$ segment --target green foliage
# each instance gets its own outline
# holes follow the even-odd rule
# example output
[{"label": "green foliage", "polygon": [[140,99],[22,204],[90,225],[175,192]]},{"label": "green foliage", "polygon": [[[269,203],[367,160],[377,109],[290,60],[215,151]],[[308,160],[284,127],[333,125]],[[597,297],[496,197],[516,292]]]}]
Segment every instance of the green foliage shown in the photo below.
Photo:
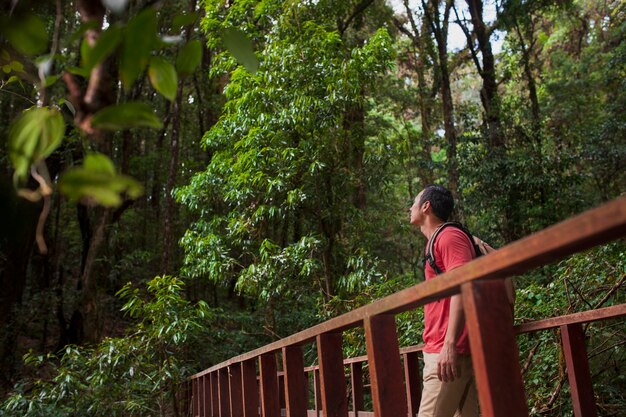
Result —
[{"label": "green foliage", "polygon": [[28,15],[11,18],[7,16],[3,16],[0,22],[2,26],[2,33],[18,51],[28,56],[35,55],[44,52],[48,44],[48,37],[46,29],[46,25],[44,21],[36,15],[28,14]]},{"label": "green foliage", "polygon": [[73,168],[65,172],[59,182],[59,189],[72,200],[76,201],[82,198],[88,198],[103,206],[110,207],[120,206],[122,200],[121,195],[125,193],[131,198],[135,199],[143,193],[143,188],[140,183],[128,176],[117,174],[113,163],[109,158],[102,154],[93,153],[86,155],[82,166]]},{"label": "green foliage", "polygon": [[153,57],[150,61],[148,73],[151,84],[157,91],[172,102],[176,96],[178,80],[176,70],[172,64],[162,57]]},{"label": "green foliage", "polygon": [[126,28],[120,60],[120,77],[126,89],[130,89],[148,63],[152,49],[156,45],[157,21],[156,9],[149,7],[130,20]]},{"label": "green foliage", "polygon": [[30,167],[48,156],[60,145],[65,133],[65,124],[60,113],[54,109],[46,108],[32,108],[25,111],[13,124],[9,132],[9,154],[15,170],[14,178],[16,183],[25,180],[29,174]]},{"label": "green foliage", "polygon": [[187,349],[193,338],[197,337],[205,326],[213,320],[213,314],[205,302],[200,302],[195,305],[184,299],[183,284],[179,279],[167,276],[153,278],[148,284],[146,295],[129,284],[119,291],[118,296],[125,301],[123,309],[136,322],[125,337],[106,339],[92,347],[67,346],[59,355],[38,356],[30,353],[25,356],[25,362],[30,366],[47,368],[51,376],[50,380],[36,380],[29,384],[20,386],[1,406],[0,413],[9,416],[58,416],[75,415],[108,416],[181,415],[180,402],[185,379],[190,374],[189,361],[193,355]]},{"label": "green foliage", "polygon": [[245,68],[252,73],[257,71],[259,64],[257,57],[254,53],[253,46],[250,40],[246,37],[244,33],[234,28],[225,28],[223,34],[223,39],[224,45]]},{"label": "green foliage", "polygon": [[[162,127],[162,121],[154,112],[148,104],[139,102],[129,102],[107,107],[95,114],[92,121],[93,126],[101,129],[110,130],[118,130],[129,129],[137,127],[146,127],[158,129]],[[172,85],[165,81],[167,85],[166,89]],[[164,82],[161,78],[158,83]]]},{"label": "green foliage", "polygon": [[[205,214],[180,241],[186,249],[185,274],[197,277],[205,277],[223,284],[234,282],[240,291],[263,300],[283,296],[295,296],[306,288],[333,292],[340,288],[353,292],[357,288],[328,282],[329,272],[322,267],[324,254],[337,238],[337,232],[318,228],[320,221],[332,228],[358,214],[350,209],[356,178],[348,161],[350,149],[349,131],[342,128],[347,112],[362,105],[362,94],[389,65],[391,54],[388,35],[381,29],[362,47],[347,52],[338,35],[313,22],[304,22],[302,31],[296,31],[285,17],[277,32],[268,38],[259,70],[255,75],[235,69],[225,93],[229,99],[221,119],[203,139],[213,156],[206,172],[197,174],[189,185],[176,191],[177,200]],[[340,247],[331,256],[336,257],[336,271],[345,269],[358,271],[367,265],[341,259],[343,251],[359,251],[358,232],[353,235],[346,233]],[[317,197],[325,194],[334,200],[329,206]],[[225,209],[209,211],[220,200]],[[302,217],[306,212],[312,219]]]},{"label": "green foliage", "polygon": [[202,57],[202,46],[199,40],[191,40],[182,47],[176,59],[176,71],[182,76],[186,76],[192,74],[201,61]]}]

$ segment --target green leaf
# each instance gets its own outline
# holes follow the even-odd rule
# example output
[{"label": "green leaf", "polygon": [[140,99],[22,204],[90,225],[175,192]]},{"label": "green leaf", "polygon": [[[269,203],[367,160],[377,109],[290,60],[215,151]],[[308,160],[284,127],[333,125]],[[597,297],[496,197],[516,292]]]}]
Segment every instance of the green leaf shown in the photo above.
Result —
[{"label": "green leaf", "polygon": [[96,113],[92,120],[92,125],[97,128],[108,130],[120,130],[141,127],[162,128],[162,122],[149,105],[141,102],[130,102],[111,106],[105,108]]},{"label": "green leaf", "polygon": [[59,75],[50,75],[52,76],[47,76],[45,79],[45,83],[44,83],[46,87],[49,87],[56,83],[60,77]]},{"label": "green leaf", "polygon": [[198,13],[192,12],[194,13],[188,13],[176,15],[173,19],[172,28],[173,31],[177,31],[181,29],[186,26],[189,26],[195,24],[199,17]]},{"label": "green leaf", "polygon": [[120,59],[120,77],[126,89],[130,88],[145,68],[148,63],[150,53],[155,45],[157,40],[157,20],[156,11],[153,7],[148,7],[130,21],[127,26],[125,31],[124,42]]},{"label": "green leaf", "polygon": [[178,81],[176,71],[173,65],[165,59],[161,57],[153,57],[150,61],[148,73],[150,81],[153,87],[168,100],[173,101],[176,97]]},{"label": "green leaf", "polygon": [[89,70],[96,66],[112,54],[121,42],[123,33],[122,27],[117,26],[111,26],[100,35],[93,48],[87,47],[81,50],[83,54],[82,58],[84,67]]},{"label": "green leaf", "polygon": [[10,63],[10,65],[11,69],[16,72],[24,72],[24,65],[19,61],[15,60]]},{"label": "green leaf", "polygon": [[191,75],[202,60],[202,46],[200,40],[191,40],[180,49],[176,62],[176,69],[181,76]]},{"label": "green leaf", "polygon": [[94,153],[86,156],[82,166],[73,168],[65,172],[62,176],[59,182],[59,189],[72,200],[76,201],[86,199],[90,199],[104,206],[111,207],[119,206],[122,202],[121,193],[127,193],[130,198],[138,198],[143,192],[142,186],[137,181],[130,177],[123,175],[117,174],[113,162],[106,156],[102,154]]},{"label": "green leaf", "polygon": [[239,63],[243,65],[249,72],[254,73],[257,71],[259,64],[258,59],[254,52],[252,43],[243,32],[235,28],[225,28],[223,34],[223,39],[224,45],[228,50],[236,59]]},{"label": "green leaf", "polygon": [[89,70],[85,68],[81,68],[73,66],[68,66],[70,67],[66,67],[66,69],[69,73],[80,76],[84,78],[88,78],[90,74]]},{"label": "green leaf", "polygon": [[30,14],[14,18],[8,19],[3,22],[4,28],[4,34],[11,44],[20,52],[26,55],[31,56],[43,52],[47,48],[48,42],[48,37],[44,21],[36,15]]},{"label": "green leaf", "polygon": [[29,109],[16,119],[9,131],[9,155],[15,170],[15,180],[24,180],[27,176],[31,165],[51,154],[60,144],[64,136],[65,130],[65,124],[61,115],[58,111],[46,107],[40,108]]}]

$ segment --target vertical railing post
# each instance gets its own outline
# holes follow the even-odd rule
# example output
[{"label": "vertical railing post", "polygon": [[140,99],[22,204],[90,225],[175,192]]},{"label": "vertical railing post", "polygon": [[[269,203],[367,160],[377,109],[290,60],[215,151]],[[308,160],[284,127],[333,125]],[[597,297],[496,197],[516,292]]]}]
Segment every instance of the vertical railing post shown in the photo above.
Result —
[{"label": "vertical railing post", "polygon": [[232,417],[243,417],[243,409],[242,386],[242,382],[241,363],[236,363],[228,366],[229,380],[230,406],[230,412]]},{"label": "vertical railing post", "polygon": [[277,379],[278,377],[278,383],[279,403],[279,407],[281,410],[281,416],[282,414],[282,409],[286,409],[285,388],[285,380],[284,373],[278,372]]},{"label": "vertical railing post", "polygon": [[355,362],[350,364],[351,383],[352,393],[352,403],[353,407],[354,417],[358,417],[359,411],[364,411],[363,379],[362,362]]},{"label": "vertical railing post", "polygon": [[513,330],[513,319],[505,289],[504,281],[500,280],[468,282],[462,286],[462,297],[470,343],[474,373],[483,417],[528,417],[528,412],[518,355],[518,351]]},{"label": "vertical railing post", "polygon": [[195,417],[199,415],[198,391],[199,384],[198,383],[198,378],[194,378],[193,380],[192,378],[192,402],[191,400],[192,406],[192,416]]},{"label": "vertical railing post", "polygon": [[278,388],[277,369],[276,358],[275,353],[267,353],[260,356],[260,380],[261,402],[261,407],[262,417],[280,417],[281,414],[280,409]]},{"label": "vertical railing post", "polygon": [[320,382],[323,416],[326,417],[348,417],[347,396],[342,351],[342,337],[341,333],[325,333],[317,336],[317,348],[319,361],[320,375]]},{"label": "vertical railing post", "polygon": [[403,376],[403,371],[400,359],[399,347],[397,336],[395,319],[394,315],[377,315],[364,318],[364,325],[373,405],[375,417],[395,417],[407,415],[407,403],[404,395]]},{"label": "vertical railing post", "polygon": [[210,375],[206,374],[203,378],[203,389],[204,413],[201,417],[211,417],[212,404],[211,385]]},{"label": "vertical railing post", "polygon": [[219,417],[219,384],[218,371],[213,371],[215,372],[210,373],[211,383],[211,408],[210,417]]},{"label": "vertical railing post", "polygon": [[597,412],[587,354],[585,344],[585,338],[583,329],[580,323],[565,325],[560,326],[562,343],[566,364],[569,384],[570,384],[574,415],[577,417],[597,417]]},{"label": "vertical railing post", "polygon": [[206,412],[205,396],[204,389],[204,384],[205,376],[197,377],[198,381],[198,403],[199,405],[198,410],[198,414],[200,417],[204,417]]},{"label": "vertical railing post", "polygon": [[408,405],[408,413],[409,417],[415,417],[419,410],[421,400],[422,384],[422,380],[419,367],[418,354],[417,352],[409,352],[403,354],[404,369],[406,393]]},{"label": "vertical railing post", "polygon": [[320,377],[319,366],[313,372],[314,389],[315,411],[316,417],[320,417],[321,413],[322,406],[320,382]]},{"label": "vertical railing post", "polygon": [[242,374],[242,386],[243,408],[243,413],[244,417],[259,417],[259,392],[256,374],[256,359],[251,359],[243,362],[241,370]]},{"label": "vertical railing post", "polygon": [[300,346],[289,346],[282,349],[284,377],[286,404],[286,417],[307,417],[307,382],[306,375],[304,371],[304,363],[302,349]]},{"label": "vertical railing post", "polygon": [[228,368],[222,368],[217,371],[218,375],[219,409],[219,417],[230,417],[230,401],[228,373]]}]

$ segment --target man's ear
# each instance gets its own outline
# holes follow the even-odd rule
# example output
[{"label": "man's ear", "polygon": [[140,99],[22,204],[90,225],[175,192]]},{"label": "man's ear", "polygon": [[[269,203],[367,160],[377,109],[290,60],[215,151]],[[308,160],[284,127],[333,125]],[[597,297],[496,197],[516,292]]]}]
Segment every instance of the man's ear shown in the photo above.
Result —
[{"label": "man's ear", "polygon": [[421,208],[424,213],[428,211],[431,207],[430,201],[428,200],[423,203]]}]

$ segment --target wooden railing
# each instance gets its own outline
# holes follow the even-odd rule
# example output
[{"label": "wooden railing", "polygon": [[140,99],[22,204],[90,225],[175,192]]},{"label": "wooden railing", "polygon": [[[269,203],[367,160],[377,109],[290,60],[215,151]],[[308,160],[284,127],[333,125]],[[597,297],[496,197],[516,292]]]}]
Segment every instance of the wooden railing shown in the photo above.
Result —
[{"label": "wooden railing", "polygon": [[[534,322],[515,327],[507,301],[503,279],[554,261],[571,254],[626,235],[626,197],[622,197],[518,241],[431,280],[416,285],[288,337],[213,366],[191,377],[190,413],[194,416],[227,417],[280,417],[282,408],[287,417],[303,417],[318,411],[308,409],[308,373],[312,373],[315,397],[314,408],[321,411],[324,417],[349,417],[345,365],[350,366],[352,404],[354,409],[361,410],[363,405],[362,364],[367,361],[373,414],[378,417],[414,416],[418,409],[421,383],[417,364],[419,347],[399,349],[394,315],[454,294],[462,294],[474,370],[482,416],[528,416],[515,334],[558,327],[562,330],[563,343],[576,416],[596,416],[581,323],[626,314],[626,305],[618,306]],[[344,361],[342,354],[342,331],[361,326],[365,329],[367,356]],[[319,367],[304,368],[302,346],[315,342]],[[282,373],[277,370],[277,355],[280,351],[282,358]],[[368,415],[358,410],[358,416]]]}]

